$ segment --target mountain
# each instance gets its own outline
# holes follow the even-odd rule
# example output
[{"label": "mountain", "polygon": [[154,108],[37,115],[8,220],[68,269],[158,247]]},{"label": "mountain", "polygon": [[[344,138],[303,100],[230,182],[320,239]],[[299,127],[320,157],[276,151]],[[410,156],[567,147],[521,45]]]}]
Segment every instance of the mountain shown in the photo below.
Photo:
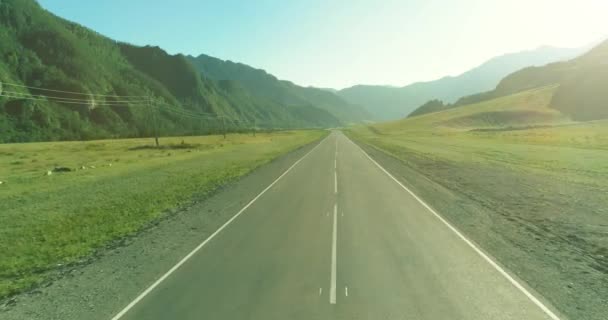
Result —
[{"label": "mountain", "polygon": [[281,80],[263,70],[254,68],[245,64],[222,60],[202,54],[197,57],[189,56],[187,57],[204,77],[213,80],[231,80],[236,81],[255,95],[285,106],[306,106],[311,105],[327,111],[344,123],[356,123],[371,119],[370,114],[363,108],[355,104],[350,104],[330,90],[308,87],[302,87],[285,80]]},{"label": "mountain", "polygon": [[243,130],[255,124],[260,127],[327,127],[339,125],[341,121],[325,109],[310,104],[283,105],[253,94],[239,84],[203,78],[187,57],[180,55],[170,55],[158,47],[140,47],[115,41],[84,27],[58,17],[45,10],[35,0],[1,0],[0,5],[0,112],[0,142],[95,139],[99,138],[148,136],[157,130],[164,135],[172,135],[215,132],[220,130],[220,116],[226,118],[230,130]]},{"label": "mountain", "polygon": [[575,120],[595,120],[608,118],[608,93],[606,89],[608,84],[608,39],[581,56],[568,61],[549,64],[541,67],[529,67],[513,73],[505,77],[494,90],[461,98],[454,106],[458,106],[481,102],[535,88],[552,85],[558,85],[557,89],[551,100],[550,106]]},{"label": "mountain", "polygon": [[323,91],[328,91],[332,93],[336,94],[340,91],[339,90],[332,88],[316,88],[318,89],[325,90]]},{"label": "mountain", "polygon": [[427,102],[419,107],[413,111],[407,116],[408,118],[418,116],[424,114],[436,112],[441,111],[448,109],[452,107],[453,106],[449,104],[445,104],[440,100],[434,99]]},{"label": "mountain", "polygon": [[528,66],[540,66],[551,62],[567,60],[575,57],[586,51],[587,47],[574,49],[547,47],[541,47],[534,50],[508,54],[494,58],[475,68],[455,77],[445,77],[431,82],[419,82],[403,87],[372,86],[360,85],[341,90],[337,93],[350,103],[356,103],[362,105],[375,117],[382,120],[398,119],[407,115],[419,106],[430,100],[437,99],[448,103],[452,103],[461,97],[494,89],[500,80],[508,74]]}]

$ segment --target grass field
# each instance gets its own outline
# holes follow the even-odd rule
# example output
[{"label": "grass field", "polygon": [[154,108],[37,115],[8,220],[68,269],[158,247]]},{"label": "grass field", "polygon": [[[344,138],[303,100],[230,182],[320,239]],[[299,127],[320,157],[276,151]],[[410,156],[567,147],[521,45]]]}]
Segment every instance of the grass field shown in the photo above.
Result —
[{"label": "grass field", "polygon": [[[247,135],[229,135],[225,140],[220,136],[161,138],[163,149],[150,148],[151,139],[108,140],[84,142],[55,142],[0,145],[0,209],[0,299],[42,282],[49,273],[61,266],[78,262],[114,240],[136,232],[149,223],[167,215],[168,211],[202,198],[222,185],[248,173],[278,156],[319,139],[327,133],[323,131],[294,131],[261,134],[254,137]],[[46,174],[56,167],[67,167],[74,171]]]},{"label": "grass field", "polygon": [[482,103],[393,122],[364,127],[354,127],[347,131],[351,137],[367,146],[372,152],[379,150],[400,162],[402,176],[420,195],[506,265],[574,319],[597,319],[593,316],[608,313],[608,176],[608,121],[581,123],[573,122],[548,106],[555,87],[546,87]]}]

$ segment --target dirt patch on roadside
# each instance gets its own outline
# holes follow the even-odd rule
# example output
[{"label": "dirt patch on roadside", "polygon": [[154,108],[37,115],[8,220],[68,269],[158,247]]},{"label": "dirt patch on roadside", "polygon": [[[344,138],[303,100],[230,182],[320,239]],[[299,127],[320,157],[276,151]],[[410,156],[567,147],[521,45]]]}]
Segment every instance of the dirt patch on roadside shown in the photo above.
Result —
[{"label": "dirt patch on roadside", "polygon": [[[178,144],[169,144],[156,146],[154,145],[142,145],[129,148],[128,150],[132,151],[143,150],[172,150],[195,149],[199,149],[204,146],[200,144],[193,144],[182,142]],[[213,148],[215,145],[204,145],[205,149]]]}]

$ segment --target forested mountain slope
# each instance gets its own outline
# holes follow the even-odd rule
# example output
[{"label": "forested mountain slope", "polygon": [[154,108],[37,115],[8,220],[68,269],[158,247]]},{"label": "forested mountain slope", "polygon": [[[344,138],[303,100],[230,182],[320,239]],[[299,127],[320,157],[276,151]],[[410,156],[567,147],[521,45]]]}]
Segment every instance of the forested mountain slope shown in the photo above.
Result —
[{"label": "forested mountain slope", "polygon": [[255,125],[259,127],[321,127],[339,125],[340,121],[327,111],[312,105],[287,107],[241,90],[236,91],[211,79],[201,78],[198,70],[182,55],[171,56],[158,47],[139,47],[117,42],[79,25],[60,18],[44,10],[33,0],[2,0],[0,4],[0,78],[2,84],[0,100],[0,142],[88,139],[112,137],[150,136],[155,129],[169,135],[211,132],[218,129],[223,116],[232,130],[238,130]]},{"label": "forested mountain slope", "polygon": [[333,92],[318,88],[302,87],[285,80],[281,80],[263,70],[254,68],[245,64],[226,61],[205,55],[200,55],[196,57],[188,56],[188,58],[204,77],[215,80],[232,80],[238,82],[253,94],[286,106],[307,106],[311,105],[325,110],[335,116],[344,123],[355,123],[368,120],[372,117],[366,110],[355,103],[349,103]]}]

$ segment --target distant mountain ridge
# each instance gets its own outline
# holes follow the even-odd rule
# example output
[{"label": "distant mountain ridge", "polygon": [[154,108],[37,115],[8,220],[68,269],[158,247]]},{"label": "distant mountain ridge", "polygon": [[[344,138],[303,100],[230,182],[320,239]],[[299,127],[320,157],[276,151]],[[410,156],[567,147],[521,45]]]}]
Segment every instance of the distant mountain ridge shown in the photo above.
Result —
[{"label": "distant mountain ridge", "polygon": [[204,77],[215,80],[228,80],[237,81],[254,95],[268,99],[285,106],[307,106],[312,105],[327,111],[344,123],[358,123],[371,118],[370,114],[363,108],[355,104],[349,103],[333,92],[329,90],[310,87],[301,87],[289,81],[279,79],[273,75],[245,64],[223,60],[203,54],[196,57],[186,56]]},{"label": "distant mountain ridge", "polygon": [[583,121],[604,119],[608,118],[608,39],[579,57],[566,61],[553,63],[539,67],[528,67],[515,72],[502,79],[495,89],[462,98],[450,107],[457,107],[477,103],[544,86],[558,85],[557,89],[551,100],[550,106],[575,120]]},{"label": "distant mountain ridge", "polygon": [[553,62],[571,59],[585,52],[590,47],[574,48],[558,48],[545,46],[532,50],[507,54],[491,59],[481,65],[462,74],[454,77],[449,76],[433,81],[416,83],[402,87],[373,86],[359,85],[338,91],[338,95],[351,103],[356,103],[362,105],[374,116],[380,120],[390,120],[404,117],[421,105],[430,100],[437,99],[447,103],[451,103],[464,96],[494,89],[501,79],[511,73],[529,66],[541,66]]}]

